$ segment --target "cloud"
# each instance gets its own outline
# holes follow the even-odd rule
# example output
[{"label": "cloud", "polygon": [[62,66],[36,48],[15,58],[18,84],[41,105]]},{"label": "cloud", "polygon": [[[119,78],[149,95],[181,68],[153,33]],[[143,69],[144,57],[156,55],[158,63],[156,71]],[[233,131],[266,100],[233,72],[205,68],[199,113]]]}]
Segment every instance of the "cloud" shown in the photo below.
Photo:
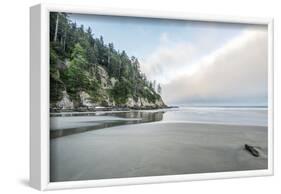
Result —
[{"label": "cloud", "polygon": [[163,84],[163,95],[164,101],[169,104],[173,103],[212,102],[218,102],[251,101],[267,100],[267,33],[266,28],[253,28],[249,30],[245,30],[242,34],[226,43],[225,45],[206,56],[201,58],[198,62],[194,62],[194,57],[198,55],[198,48],[186,43],[174,45],[169,48],[163,48],[159,47],[155,53],[148,59],[144,69],[151,75],[158,75]]},{"label": "cloud", "polygon": [[166,101],[171,103],[173,102],[184,103],[206,101],[233,101],[237,99],[257,100],[266,98],[267,94],[267,32],[264,30],[251,30],[243,33],[238,37],[232,40],[223,47],[214,52],[208,56],[203,58],[199,63],[195,65],[196,69],[192,74],[188,74],[182,75],[163,86],[163,97]]},{"label": "cloud", "polygon": [[147,76],[151,80],[156,80],[161,83],[167,83],[171,80],[177,75],[181,73],[184,68],[186,72],[190,66],[195,59],[198,54],[198,49],[188,42],[184,42],[175,44],[169,37],[168,33],[162,33],[160,37],[160,45],[155,49],[153,53],[144,59],[140,61],[141,63],[141,69]]}]

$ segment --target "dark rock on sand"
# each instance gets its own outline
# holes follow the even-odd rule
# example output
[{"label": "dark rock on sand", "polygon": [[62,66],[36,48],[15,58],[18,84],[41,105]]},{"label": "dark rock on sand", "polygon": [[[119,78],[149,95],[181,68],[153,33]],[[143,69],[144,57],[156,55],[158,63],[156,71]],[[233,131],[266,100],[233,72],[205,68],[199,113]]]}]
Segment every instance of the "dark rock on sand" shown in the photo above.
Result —
[{"label": "dark rock on sand", "polygon": [[245,149],[250,152],[253,156],[258,157],[259,157],[259,153],[257,149],[253,146],[246,144],[245,145]]}]

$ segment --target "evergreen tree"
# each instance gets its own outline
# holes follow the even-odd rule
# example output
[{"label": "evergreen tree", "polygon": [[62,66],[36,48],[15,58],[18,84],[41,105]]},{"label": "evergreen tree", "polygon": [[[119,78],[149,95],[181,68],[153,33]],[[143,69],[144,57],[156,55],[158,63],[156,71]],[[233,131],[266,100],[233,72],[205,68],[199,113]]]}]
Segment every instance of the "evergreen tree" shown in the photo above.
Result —
[{"label": "evergreen tree", "polygon": [[[51,93],[50,97],[52,102],[59,100],[62,96],[62,91],[65,89],[73,100],[79,100],[79,92],[86,91],[94,100],[99,101],[104,100],[105,93],[109,93],[110,97],[119,105],[125,104],[128,98],[132,97],[136,100],[141,97],[146,99],[150,102],[155,102],[155,100],[160,98],[161,86],[158,84],[157,93],[155,87],[156,81],[151,82],[147,78],[145,74],[140,71],[140,64],[137,58],[133,56],[129,57],[125,51],[120,52],[116,50],[113,43],[105,44],[103,36],[95,37],[93,28],[88,27],[86,30],[82,24],[79,28],[76,23],[69,20],[66,13],[51,12],[50,15],[50,86]],[[100,71],[102,68],[106,71],[110,79],[114,78],[116,83],[108,91],[102,88],[101,82],[102,76]]]}]

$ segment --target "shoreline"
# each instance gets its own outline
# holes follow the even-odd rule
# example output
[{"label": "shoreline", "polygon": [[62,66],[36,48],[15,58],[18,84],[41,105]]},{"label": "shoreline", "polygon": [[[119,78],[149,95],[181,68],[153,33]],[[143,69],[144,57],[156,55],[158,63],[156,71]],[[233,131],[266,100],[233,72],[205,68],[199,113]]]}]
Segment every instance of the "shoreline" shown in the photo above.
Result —
[{"label": "shoreline", "polygon": [[131,107],[96,107],[94,108],[80,107],[73,109],[50,109],[50,113],[62,113],[75,112],[77,113],[82,112],[80,113],[88,112],[92,112],[109,111],[107,112],[114,111],[134,111],[151,110],[159,110],[164,109],[179,108],[179,106],[164,106],[160,107],[135,107],[137,108]]},{"label": "shoreline", "polygon": [[93,110],[79,111],[75,109],[60,111],[50,111],[50,113],[48,113],[52,116],[59,115],[71,115],[71,114],[75,115],[75,114],[79,115],[88,114],[105,113],[110,113],[127,112],[139,112],[148,111],[155,112],[162,111],[167,109],[180,108],[177,106],[166,106],[168,107],[159,108],[147,109],[149,108],[137,109],[124,108],[112,109],[101,109]]},{"label": "shoreline", "polygon": [[[174,123],[180,124],[184,124],[188,125],[190,124],[213,125],[239,126],[250,127],[266,127],[267,123],[266,120],[262,119],[262,114],[258,117],[252,120],[247,119],[245,120],[242,113],[237,113],[229,112],[231,113],[219,112],[217,113],[211,112],[207,114],[202,114],[201,110],[195,112],[188,110],[184,112],[186,109],[181,110],[177,108],[173,109],[168,109],[141,110],[113,111],[106,111],[84,112],[72,112],[50,113],[50,138],[56,138],[83,132],[100,129],[105,129],[117,126],[134,125],[132,128],[136,125],[139,125],[143,123],[149,123],[160,122],[164,124]],[[226,115],[225,119],[217,119],[226,114],[229,116],[235,116],[235,114],[239,114],[241,116],[234,119],[229,119]],[[206,119],[210,113],[214,119]],[[257,116],[255,112],[251,115],[245,115],[250,117]],[[237,118],[241,118],[241,121]]]},{"label": "shoreline", "polygon": [[166,106],[164,107],[159,107],[153,108],[149,107],[139,108],[119,107],[98,107],[95,109],[70,109],[58,110],[50,109],[49,113],[53,115],[58,114],[68,114],[74,113],[72,114],[77,114],[82,113],[80,114],[86,113],[84,114],[91,113],[98,113],[103,112],[107,113],[122,112],[143,111],[152,111],[170,109],[177,108],[196,109],[208,109],[212,110],[213,109],[219,109],[223,110],[225,109],[230,110],[234,110],[239,109],[237,110],[243,109],[247,110],[248,109],[269,110],[267,106]]}]

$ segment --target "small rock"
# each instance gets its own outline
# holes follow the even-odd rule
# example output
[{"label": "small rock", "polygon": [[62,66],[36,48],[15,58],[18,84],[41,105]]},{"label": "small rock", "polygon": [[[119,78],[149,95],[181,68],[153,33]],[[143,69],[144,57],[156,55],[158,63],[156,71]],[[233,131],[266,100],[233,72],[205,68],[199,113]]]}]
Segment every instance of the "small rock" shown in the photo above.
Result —
[{"label": "small rock", "polygon": [[247,144],[245,144],[245,149],[250,152],[253,156],[258,157],[259,157],[259,153],[258,150],[255,149],[255,147]]}]

